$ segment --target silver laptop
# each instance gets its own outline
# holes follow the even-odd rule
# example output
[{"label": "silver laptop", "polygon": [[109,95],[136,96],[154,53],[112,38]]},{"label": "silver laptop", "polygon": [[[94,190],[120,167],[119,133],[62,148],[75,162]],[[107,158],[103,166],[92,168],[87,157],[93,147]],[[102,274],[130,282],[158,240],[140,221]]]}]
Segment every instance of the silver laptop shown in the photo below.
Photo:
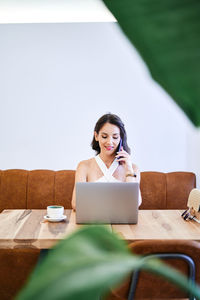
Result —
[{"label": "silver laptop", "polygon": [[98,223],[121,224],[133,224],[137,223],[138,217],[138,208],[139,188],[139,184],[135,182],[131,182],[125,183],[121,182],[119,183],[115,182],[111,183],[91,182],[80,182],[76,184],[76,222],[81,224],[86,223]]}]

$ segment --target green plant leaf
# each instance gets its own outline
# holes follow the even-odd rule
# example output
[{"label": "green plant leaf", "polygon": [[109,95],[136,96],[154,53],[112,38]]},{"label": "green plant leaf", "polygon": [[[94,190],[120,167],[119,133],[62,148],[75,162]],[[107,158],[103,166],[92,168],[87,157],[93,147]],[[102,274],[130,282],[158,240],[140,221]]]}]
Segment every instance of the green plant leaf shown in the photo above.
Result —
[{"label": "green plant leaf", "polygon": [[108,8],[116,18],[121,28],[129,39],[138,50],[149,68],[153,78],[168,92],[196,126],[200,126],[200,86],[199,82],[200,66],[200,17],[200,4],[199,0],[169,0],[165,1],[159,0],[103,0]]},{"label": "green plant leaf", "polygon": [[125,242],[102,226],[89,226],[81,229],[57,244],[49,253],[43,261],[35,270],[30,278],[28,283],[17,297],[18,300],[35,299],[40,300],[57,300],[61,299],[72,300],[93,300],[98,299],[98,296],[104,294],[110,287],[114,286],[118,283],[133,270],[137,268],[145,269],[166,277],[187,291],[191,291],[196,297],[200,299],[200,291],[197,286],[190,284],[183,275],[170,269],[157,260],[149,260],[133,255],[128,248]]}]

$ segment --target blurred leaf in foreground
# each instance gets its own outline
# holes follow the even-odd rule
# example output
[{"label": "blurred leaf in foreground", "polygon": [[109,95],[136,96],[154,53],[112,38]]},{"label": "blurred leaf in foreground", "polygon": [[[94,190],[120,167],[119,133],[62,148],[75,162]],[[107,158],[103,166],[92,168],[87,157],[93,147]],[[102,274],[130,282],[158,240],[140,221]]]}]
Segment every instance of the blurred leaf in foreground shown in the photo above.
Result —
[{"label": "blurred leaf in foreground", "polygon": [[77,231],[67,238],[58,243],[49,253],[43,261],[35,270],[29,280],[28,283],[17,297],[18,300],[32,299],[43,300],[57,300],[61,299],[72,300],[93,300],[98,299],[98,296],[106,293],[110,287],[116,286],[119,282],[133,270],[137,268],[141,268],[165,277],[183,289],[191,292],[195,296],[200,299],[200,291],[198,287],[193,284],[188,282],[184,276],[161,263],[159,260],[149,260],[132,254],[124,241],[114,234],[109,231],[103,226],[87,226]]},{"label": "blurred leaf in foreground", "polygon": [[194,125],[200,126],[200,32],[200,0],[169,0],[165,1],[159,0],[103,0],[107,7],[115,17],[123,31],[129,39],[138,50],[148,66],[153,78],[167,91],[187,115]]}]

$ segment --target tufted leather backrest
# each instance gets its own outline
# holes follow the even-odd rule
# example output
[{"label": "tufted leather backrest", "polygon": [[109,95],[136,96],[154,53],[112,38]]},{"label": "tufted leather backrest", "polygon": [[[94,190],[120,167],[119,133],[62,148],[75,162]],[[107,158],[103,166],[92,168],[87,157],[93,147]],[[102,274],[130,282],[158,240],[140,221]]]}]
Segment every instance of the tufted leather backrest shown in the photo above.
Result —
[{"label": "tufted leather backrest", "polygon": [[153,172],[141,172],[141,182],[140,186],[142,197],[142,204],[139,209],[185,209],[187,206],[187,202],[189,194],[192,189],[196,187],[196,177],[194,173],[190,172],[173,172],[169,173]]},{"label": "tufted leather backrest", "polygon": [[[30,208],[35,209],[46,208],[47,205],[52,204],[62,205],[66,208],[71,208],[71,201],[75,177],[75,170],[69,170],[54,171],[50,170],[33,170],[31,171],[16,169],[10,170],[0,170],[0,212],[4,209],[17,209]],[[141,172],[141,185],[142,202],[141,209],[177,209],[186,208],[187,200],[191,190],[196,187],[196,177],[194,173],[186,172],[160,173],[162,172]]]},{"label": "tufted leather backrest", "polygon": [[0,184],[0,212],[4,209],[9,208],[22,209],[27,207],[27,203],[26,199],[27,195],[27,189],[28,171],[24,170],[4,170],[6,171],[1,171]]},{"label": "tufted leather backrest", "polygon": [[75,171],[73,170],[54,171],[48,170],[35,170],[31,171],[21,170],[7,170],[3,171],[0,171],[0,212],[4,209],[21,209],[25,208],[40,209],[45,208],[51,204],[62,205],[66,208],[71,208],[71,201],[74,184],[75,176]]}]

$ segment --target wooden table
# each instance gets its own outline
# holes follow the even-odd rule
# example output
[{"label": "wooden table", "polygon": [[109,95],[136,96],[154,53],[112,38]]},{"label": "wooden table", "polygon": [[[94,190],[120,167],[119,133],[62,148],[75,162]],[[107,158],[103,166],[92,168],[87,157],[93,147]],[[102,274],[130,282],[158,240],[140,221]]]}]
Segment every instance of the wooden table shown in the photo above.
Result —
[{"label": "wooden table", "polygon": [[[65,214],[67,215],[67,220],[57,223],[52,223],[45,221],[43,217],[46,215],[46,210],[4,210],[0,215],[0,248],[15,248],[19,247],[45,249],[52,247],[56,242],[65,237],[81,226],[84,225],[77,225],[75,221],[75,213],[70,210],[65,210]],[[174,239],[195,240],[200,241],[200,225],[194,221],[184,221],[181,216],[182,210],[140,210],[139,215],[138,224],[131,225],[107,225],[109,229],[119,233],[121,237],[129,242],[134,240],[155,239]]]}]

